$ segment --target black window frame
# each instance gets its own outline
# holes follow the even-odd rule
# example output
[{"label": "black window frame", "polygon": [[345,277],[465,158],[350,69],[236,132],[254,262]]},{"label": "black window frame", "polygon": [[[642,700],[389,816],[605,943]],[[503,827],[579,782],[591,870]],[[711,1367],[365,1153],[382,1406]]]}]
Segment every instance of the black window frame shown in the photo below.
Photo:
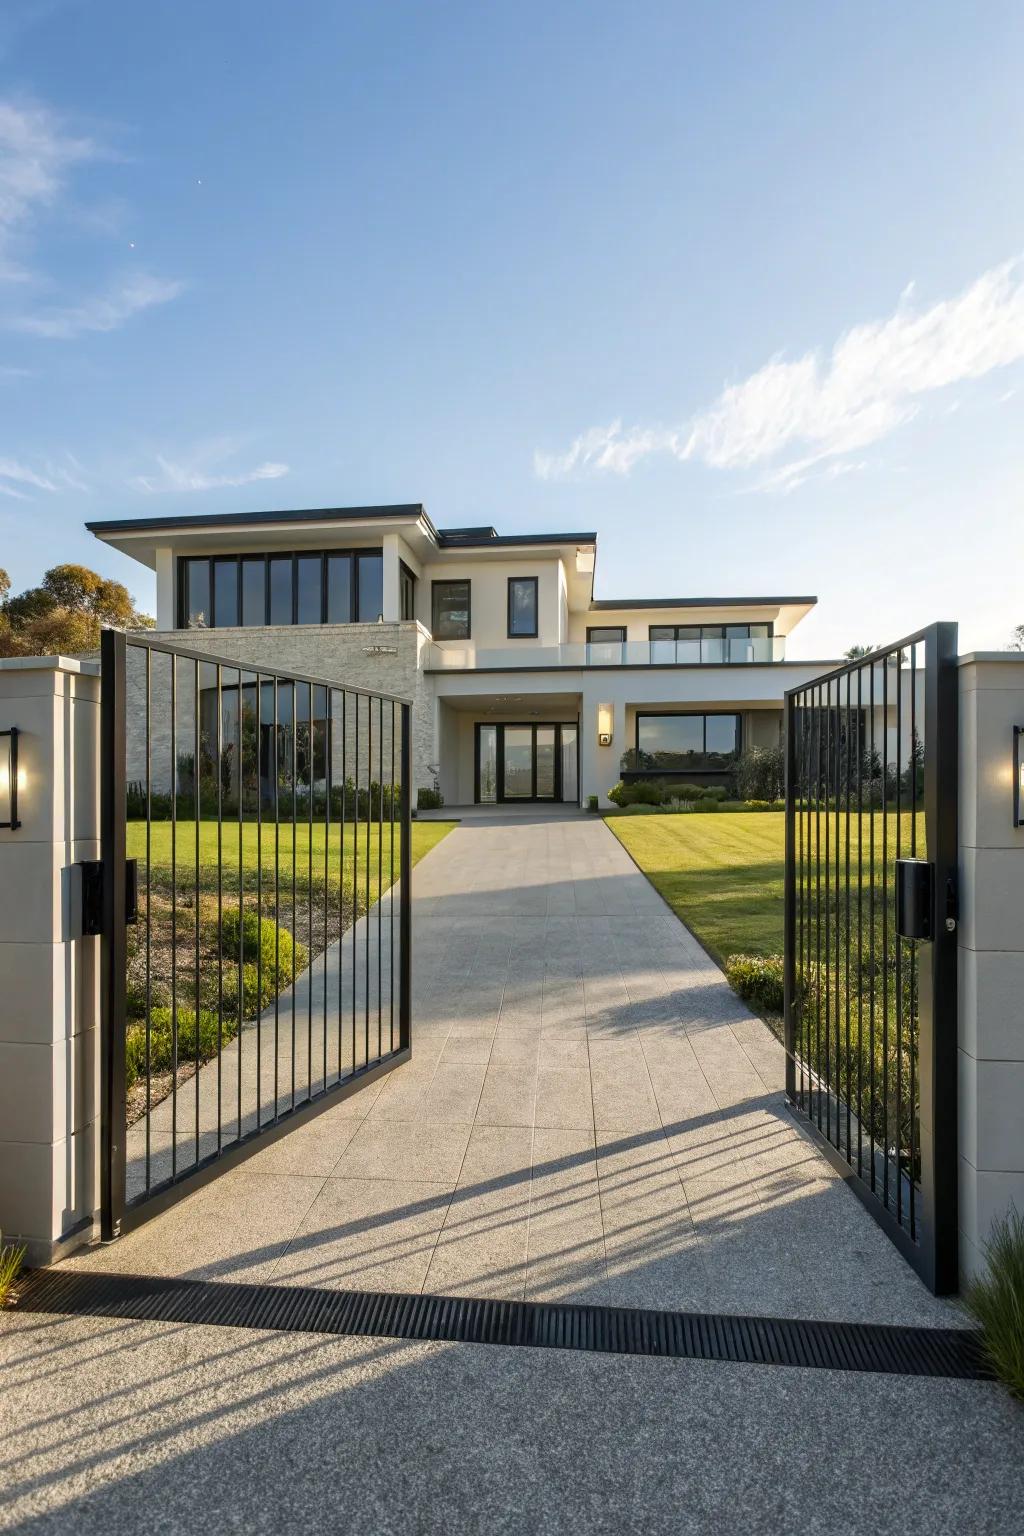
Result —
[{"label": "black window frame", "polygon": [[[263,552],[215,553],[208,556],[182,555],[177,556],[176,605],[178,628],[189,629],[189,568],[192,562],[206,564],[211,613],[207,628],[293,627],[298,625],[298,561],[303,558],[318,559],[320,563],[320,619],[306,622],[325,624],[329,622],[344,623],[374,622],[359,619],[360,594],[359,589],[360,557],[374,557],[381,562],[381,587],[383,591],[383,549],[374,546],[349,548],[273,550]],[[351,560],[350,605],[351,619],[328,621],[328,559],[345,556]],[[236,609],[238,617],[236,624],[226,627],[217,622],[214,582],[214,563],[231,561],[236,566]],[[263,562],[264,614],[263,624],[244,623],[242,568],[243,563]],[[271,616],[270,560],[290,561],[291,607],[287,624],[272,623]]]},{"label": "black window frame", "polygon": [[[408,567],[404,561],[399,560],[399,617],[402,622],[416,621],[416,593],[417,579],[415,573]],[[406,612],[407,606],[410,611]]]},{"label": "black window frame", "polygon": [[[436,640],[469,640],[472,636],[472,598],[471,593],[472,583],[470,578],[452,578],[433,579],[431,583],[431,637]],[[453,585],[466,586],[466,634],[450,635],[437,635],[437,596],[439,588],[455,586]]]},{"label": "black window frame", "polygon": [[[534,639],[539,637],[539,578],[535,576],[508,576],[507,581],[507,637],[513,639]],[[513,587],[516,583],[533,585],[533,627],[532,631],[513,630]]]},{"label": "black window frame", "polygon": [[[606,644],[625,643],[627,636],[627,627],[623,625],[599,625],[597,626],[588,626],[586,632],[587,644]],[[592,636],[599,631],[616,631],[616,639],[606,639],[595,641]]]},{"label": "black window frame", "polygon": [[[648,643],[668,642],[670,638],[674,642],[678,642],[681,630],[698,630],[701,642],[705,639],[750,638],[751,623],[767,629],[767,636],[753,638],[774,638],[774,621],[751,621],[733,625],[724,622],[716,624],[668,623],[648,623]],[[657,629],[674,631],[672,636],[660,636],[656,641],[652,631]],[[746,630],[746,635],[735,634],[726,636],[725,629]],[[718,630],[719,634],[706,634],[705,631]],[[685,635],[683,639],[694,639],[693,635]]]},{"label": "black window frame", "polygon": [[[634,777],[704,775],[714,774],[725,775],[730,773],[742,754],[743,746],[743,714],[736,710],[659,710],[637,710],[634,721],[634,756],[636,767],[630,772]],[[671,766],[644,768],[640,767],[640,726],[642,719],[657,719],[676,718],[699,718],[703,721],[702,732],[703,745],[701,752],[702,764],[689,767]],[[709,718],[733,718],[736,723],[734,755],[725,766],[708,766],[706,760],[708,756],[707,745],[707,722]],[[714,754],[719,757],[725,754]]]}]

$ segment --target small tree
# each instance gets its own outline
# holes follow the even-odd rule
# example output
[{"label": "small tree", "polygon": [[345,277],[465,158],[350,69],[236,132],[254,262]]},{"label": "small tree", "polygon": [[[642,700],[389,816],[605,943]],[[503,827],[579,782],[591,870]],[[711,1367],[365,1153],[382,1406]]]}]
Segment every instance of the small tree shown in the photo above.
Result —
[{"label": "small tree", "polygon": [[846,660],[857,660],[870,654],[876,647],[872,644],[858,644],[853,645],[843,653]]},{"label": "small tree", "polygon": [[1008,648],[1015,651],[1024,651],[1024,623],[1015,627]]},{"label": "small tree", "polygon": [[130,593],[121,583],[99,575],[85,566],[68,563],[49,568],[39,585],[11,598],[8,573],[0,571],[0,655],[32,655],[54,653],[77,655],[98,648],[101,628],[153,627],[154,620],[136,610]]}]

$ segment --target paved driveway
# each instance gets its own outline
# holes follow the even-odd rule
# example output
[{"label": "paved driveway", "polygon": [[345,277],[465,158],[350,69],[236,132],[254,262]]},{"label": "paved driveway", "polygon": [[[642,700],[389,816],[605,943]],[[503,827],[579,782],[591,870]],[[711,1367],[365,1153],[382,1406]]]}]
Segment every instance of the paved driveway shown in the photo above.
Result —
[{"label": "paved driveway", "polygon": [[72,1262],[132,1270],[334,1286],[590,1300],[664,1307],[901,1322],[949,1321],[955,1309],[933,1299],[784,1108],[782,1050],[766,1027],[747,1012],[714,964],[660,899],[601,820],[572,812],[468,817],[414,873],[414,1049],[412,1062],[284,1138],[114,1245]]}]

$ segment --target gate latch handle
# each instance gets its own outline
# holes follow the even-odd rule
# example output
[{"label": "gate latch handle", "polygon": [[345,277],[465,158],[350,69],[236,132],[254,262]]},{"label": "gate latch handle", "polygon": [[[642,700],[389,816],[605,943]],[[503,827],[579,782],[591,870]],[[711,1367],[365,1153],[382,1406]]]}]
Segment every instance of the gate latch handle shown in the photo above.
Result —
[{"label": "gate latch handle", "polygon": [[949,876],[946,881],[946,894],[944,926],[947,932],[951,933],[956,930],[958,917],[958,909],[956,887],[953,876]]},{"label": "gate latch handle", "polygon": [[[104,930],[104,866],[101,860],[80,861],[82,902],[82,936],[100,936]],[[133,858],[125,862],[125,924],[134,925],[138,924],[138,860]]]}]

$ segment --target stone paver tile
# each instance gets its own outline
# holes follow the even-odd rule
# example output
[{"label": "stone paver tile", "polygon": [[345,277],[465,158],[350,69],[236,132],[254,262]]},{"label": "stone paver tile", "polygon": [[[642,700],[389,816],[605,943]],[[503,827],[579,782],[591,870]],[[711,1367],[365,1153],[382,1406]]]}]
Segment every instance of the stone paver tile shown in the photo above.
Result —
[{"label": "stone paver tile", "polygon": [[534,1121],[537,1126],[571,1129],[590,1129],[594,1124],[590,1072],[582,1068],[544,1068],[539,1071]]},{"label": "stone paver tile", "polygon": [[505,1126],[529,1126],[533,1125],[537,1074],[532,1066],[496,1064],[488,1067],[476,1116],[476,1123]]},{"label": "stone paver tile", "polygon": [[285,1134],[253,1154],[244,1165],[249,1172],[295,1174],[327,1177],[333,1170],[360,1125],[360,1120],[338,1118],[331,1124],[324,1125],[325,1116],[321,1115]]},{"label": "stone paver tile", "polygon": [[457,1035],[453,1033],[446,1043],[440,1056],[439,1065],[445,1067],[466,1063],[486,1065],[490,1057],[493,1038],[493,1034],[469,1035]]},{"label": "stone paver tile", "polygon": [[384,1088],[373,1104],[368,1118],[372,1120],[408,1121],[415,1118],[424,1097],[433,1079],[436,1069],[435,1064],[421,1065],[417,1058],[408,1064],[395,1069],[388,1079]]},{"label": "stone paver tile", "polygon": [[394,1122],[368,1118],[363,1123],[334,1170],[334,1177],[352,1177],[456,1183],[471,1131],[469,1124],[437,1124],[421,1122]]},{"label": "stone paver tile", "polygon": [[446,1065],[442,1063],[438,1066],[425,1093],[419,1102],[415,1115],[415,1119],[437,1124],[473,1124],[487,1069],[485,1065],[477,1063]]},{"label": "stone paver tile", "polygon": [[566,1039],[561,1037],[543,1036],[540,1045],[540,1067],[545,1068],[569,1067],[585,1069],[589,1068],[589,1051],[586,1039]]},{"label": "stone paver tile", "polygon": [[409,1181],[343,1178],[327,1180],[274,1271],[273,1283],[326,1287],[412,1291],[420,1290],[453,1193],[450,1185]]},{"label": "stone paver tile", "polygon": [[642,1054],[635,1055],[632,1050],[623,1053],[602,1055],[591,1041],[591,1080],[595,1124],[598,1130],[630,1131],[635,1132],[661,1129],[661,1120],[657,1102]]},{"label": "stone paver tile", "polygon": [[528,1128],[479,1126],[474,1129],[457,1187],[430,1264],[424,1289],[433,1292],[521,1298],[525,1285],[529,1220],[532,1131]]},{"label": "stone paver tile", "polygon": [[493,1041],[489,1065],[521,1065],[525,1067],[536,1067],[541,1039],[539,1031],[509,1028],[499,1030]]},{"label": "stone paver tile", "polygon": [[531,1197],[527,1294],[531,1299],[598,1299],[605,1277],[603,1234],[593,1132],[541,1128],[535,1131],[533,1154],[533,1177]]},{"label": "stone paver tile", "polygon": [[324,1177],[251,1172],[248,1164],[228,1171],[111,1245],[93,1247],[68,1261],[72,1266],[144,1274],[177,1275],[259,1282],[267,1281],[324,1184]]}]

